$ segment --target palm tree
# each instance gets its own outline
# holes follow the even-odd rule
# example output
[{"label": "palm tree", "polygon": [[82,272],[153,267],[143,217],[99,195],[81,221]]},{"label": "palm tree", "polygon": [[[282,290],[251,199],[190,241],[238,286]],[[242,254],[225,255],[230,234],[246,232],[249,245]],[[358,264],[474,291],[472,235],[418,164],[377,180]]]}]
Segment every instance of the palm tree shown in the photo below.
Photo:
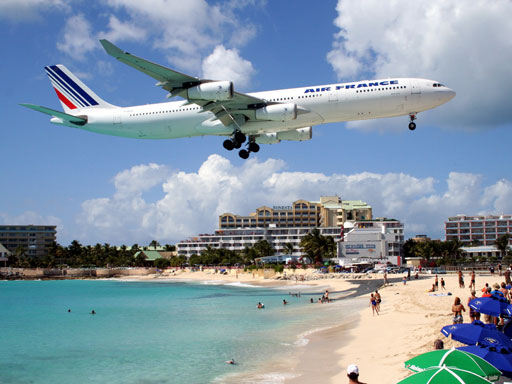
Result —
[{"label": "palm tree", "polygon": [[503,259],[508,248],[510,234],[507,233],[498,237],[495,242],[495,247],[499,250],[501,254],[501,258]]},{"label": "palm tree", "polygon": [[304,250],[307,255],[316,263],[322,263],[325,256],[326,257],[333,257],[335,253],[336,249],[336,245],[332,236],[323,236],[320,232],[318,228],[315,228],[309,233],[301,240],[300,245]]},{"label": "palm tree", "polygon": [[255,242],[254,248],[259,255],[261,257],[274,255],[275,254],[275,250],[274,249],[267,240],[261,240],[256,243]]},{"label": "palm tree", "polygon": [[152,240],[149,245],[151,248],[151,246],[156,250],[157,247],[161,245],[160,244],[157,240]]},{"label": "palm tree", "polygon": [[295,249],[294,244],[290,242],[289,242],[284,245],[283,253],[284,252],[285,254],[292,255],[294,253]]}]

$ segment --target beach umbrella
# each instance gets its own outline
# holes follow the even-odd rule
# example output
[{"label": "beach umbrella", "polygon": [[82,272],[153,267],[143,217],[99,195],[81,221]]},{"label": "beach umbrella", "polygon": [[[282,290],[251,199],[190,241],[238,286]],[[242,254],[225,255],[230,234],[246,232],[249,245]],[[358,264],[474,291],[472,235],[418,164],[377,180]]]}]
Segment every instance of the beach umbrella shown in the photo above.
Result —
[{"label": "beach umbrella", "polygon": [[496,346],[488,346],[481,345],[477,346],[469,346],[461,347],[457,348],[457,349],[474,354],[481,357],[487,361],[501,371],[503,375],[512,378],[512,354],[510,350],[504,347]]},{"label": "beach umbrella", "polygon": [[410,376],[409,376],[395,384],[465,384],[489,384],[491,382],[480,376],[472,372],[452,367],[443,366],[441,367],[436,367],[430,368]]},{"label": "beach umbrella", "polygon": [[421,354],[405,362],[405,367],[414,372],[420,372],[432,367],[441,367],[445,365],[449,367],[454,367],[472,372],[491,381],[498,381],[502,373],[499,370],[482,358],[470,353],[453,348],[449,350],[436,350]]},{"label": "beach umbrella", "polygon": [[504,334],[498,331],[495,325],[485,324],[480,321],[476,320],[472,323],[468,323],[448,325],[442,328],[441,331],[447,338],[450,334],[452,339],[469,345],[473,345],[484,342],[487,344],[496,344],[498,343],[504,346],[512,349],[512,341]]},{"label": "beach umbrella", "polygon": [[503,298],[496,296],[490,297],[483,297],[474,299],[469,302],[469,306],[477,312],[497,317],[501,315],[512,316],[512,306]]}]

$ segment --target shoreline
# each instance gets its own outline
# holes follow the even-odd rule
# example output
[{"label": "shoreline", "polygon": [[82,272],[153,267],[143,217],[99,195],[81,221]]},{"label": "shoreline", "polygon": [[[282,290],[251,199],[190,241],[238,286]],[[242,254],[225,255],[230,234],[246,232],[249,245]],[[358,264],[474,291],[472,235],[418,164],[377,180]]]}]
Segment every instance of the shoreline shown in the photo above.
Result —
[{"label": "shoreline", "polygon": [[[408,280],[406,286],[402,284],[401,275],[389,275],[390,284],[382,288],[383,276],[378,274],[331,274],[321,275],[308,270],[296,270],[297,279],[284,280],[262,275],[233,270],[226,275],[207,270],[194,272],[186,271],[141,276],[137,275],[118,277],[123,281],[175,281],[280,288],[286,293],[301,290],[304,295],[320,295],[327,288],[334,302],[325,315],[336,318],[335,324],[326,329],[311,327],[311,332],[297,335],[297,340],[306,339],[305,345],[298,346],[285,358],[274,359],[257,372],[249,372],[245,379],[258,377],[258,380],[240,381],[250,383],[261,382],[270,383],[303,384],[314,382],[333,383],[347,382],[346,367],[350,364],[359,365],[361,382],[395,383],[412,373],[403,367],[405,361],[419,354],[432,350],[435,339],[443,340],[445,349],[464,345],[444,337],[440,332],[441,327],[452,323],[451,306],[457,296],[466,308],[463,321],[469,322],[469,310],[466,305],[470,292],[469,287],[459,288],[457,274],[439,274],[446,282],[446,290],[432,294],[427,292],[434,280],[434,275],[422,274],[418,280]],[[485,283],[501,283],[505,277],[481,272],[476,278],[477,297]],[[369,303],[369,293],[378,288],[382,297],[380,316],[373,316]],[[465,282],[469,283],[469,274],[465,272]],[[346,299],[346,304],[352,304],[352,309],[343,304]]]}]

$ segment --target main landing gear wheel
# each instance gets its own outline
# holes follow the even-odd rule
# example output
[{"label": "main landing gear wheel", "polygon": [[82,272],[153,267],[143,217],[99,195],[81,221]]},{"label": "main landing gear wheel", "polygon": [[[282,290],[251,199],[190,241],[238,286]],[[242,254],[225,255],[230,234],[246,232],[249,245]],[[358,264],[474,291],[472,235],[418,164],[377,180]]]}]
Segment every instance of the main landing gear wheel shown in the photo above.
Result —
[{"label": "main landing gear wheel", "polygon": [[246,141],[246,135],[239,131],[236,131],[234,134],[233,140],[236,142],[240,143],[240,145]]},{"label": "main landing gear wheel", "polygon": [[251,152],[257,153],[260,149],[260,147],[257,143],[253,142],[250,142],[248,145],[248,150]]},{"label": "main landing gear wheel", "polygon": [[226,150],[230,151],[234,149],[235,148],[235,144],[232,140],[228,139],[223,142],[223,146]]},{"label": "main landing gear wheel", "polygon": [[239,151],[239,156],[243,159],[248,159],[249,155],[249,151],[248,151],[244,149],[243,149]]}]

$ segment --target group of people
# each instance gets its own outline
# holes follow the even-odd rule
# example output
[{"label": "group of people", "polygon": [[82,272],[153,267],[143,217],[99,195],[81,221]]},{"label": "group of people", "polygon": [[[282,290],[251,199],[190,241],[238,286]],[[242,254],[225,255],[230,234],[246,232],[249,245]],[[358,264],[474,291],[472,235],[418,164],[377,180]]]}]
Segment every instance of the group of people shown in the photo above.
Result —
[{"label": "group of people", "polygon": [[374,317],[376,313],[378,315],[379,315],[381,299],[381,296],[377,289],[376,291],[375,289],[375,293],[371,293],[370,298],[370,304],[372,308],[372,313]]},{"label": "group of people", "polygon": [[[481,297],[497,297],[510,303],[512,302],[512,293],[510,289],[510,269],[505,270],[505,281],[500,283],[494,283],[491,287],[487,282],[481,290]],[[471,279],[470,288],[470,295],[467,300],[467,302],[469,309],[469,316],[471,323],[475,320],[481,320],[481,315],[468,304],[473,300],[477,298],[475,289],[476,283],[475,272],[473,269],[470,274]],[[454,324],[463,323],[463,314],[466,310],[459,297],[455,297],[454,304],[452,305],[453,321]],[[504,324],[504,319],[502,316],[498,317],[493,317],[488,315],[484,315],[483,321],[490,324],[494,324],[501,328]],[[462,272],[458,271],[459,283],[459,287],[464,289],[464,280]],[[498,268],[498,269],[501,274],[501,268]]]},{"label": "group of people", "polygon": [[[435,281],[433,285],[432,283],[432,288],[427,292],[434,292],[439,290],[439,280],[438,275],[435,275]],[[444,278],[441,277],[440,279],[441,289],[444,290],[446,289],[445,285],[445,281]]]}]

